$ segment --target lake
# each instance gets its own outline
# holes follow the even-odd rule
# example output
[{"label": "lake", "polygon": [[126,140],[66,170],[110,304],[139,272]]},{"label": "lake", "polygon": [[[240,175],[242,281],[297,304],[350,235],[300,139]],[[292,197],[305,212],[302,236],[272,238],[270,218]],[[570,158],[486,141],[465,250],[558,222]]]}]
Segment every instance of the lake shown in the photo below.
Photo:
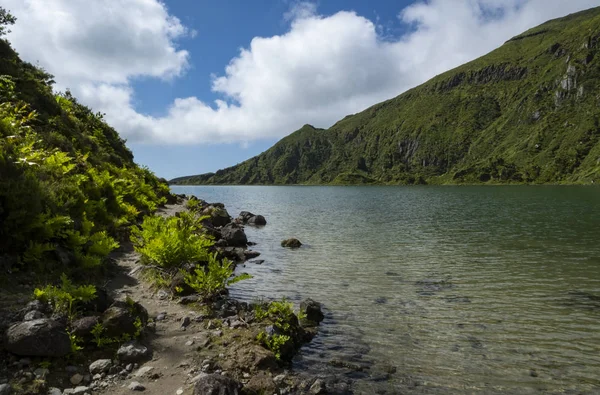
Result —
[{"label": "lake", "polygon": [[[365,393],[572,393],[596,393],[600,391],[600,188],[592,186],[384,186],[349,187],[309,186],[175,186],[173,192],[195,195],[210,202],[222,202],[234,218],[243,210],[264,215],[269,223],[263,229],[245,227],[249,240],[258,243],[253,249],[261,252],[262,265],[248,263],[239,269],[255,276],[234,286],[231,295],[247,301],[285,297],[297,304],[307,296],[322,303],[327,315],[317,338],[304,348],[296,363],[297,369],[329,370],[331,359],[370,367],[369,371],[352,373],[358,381],[357,388]],[[295,236],[306,245],[296,251],[280,247],[280,240]],[[386,365],[397,366],[397,371],[386,380]]]}]

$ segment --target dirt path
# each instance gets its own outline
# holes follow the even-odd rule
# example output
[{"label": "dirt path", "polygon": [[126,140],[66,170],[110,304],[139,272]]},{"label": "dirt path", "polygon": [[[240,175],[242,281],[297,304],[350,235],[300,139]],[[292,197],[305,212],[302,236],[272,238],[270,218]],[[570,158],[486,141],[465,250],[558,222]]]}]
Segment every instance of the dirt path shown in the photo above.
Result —
[{"label": "dirt path", "polygon": [[[104,393],[117,394],[131,394],[132,390],[127,387],[133,381],[139,382],[146,388],[144,393],[152,395],[176,394],[178,390],[184,390],[184,393],[191,393],[191,379],[198,373],[194,368],[192,361],[197,355],[194,345],[198,342],[199,333],[205,331],[206,322],[201,322],[201,316],[196,312],[172,300],[166,292],[155,292],[142,278],[142,271],[139,262],[140,256],[129,244],[122,247],[120,252],[115,258],[120,271],[107,285],[107,289],[115,299],[122,299],[127,296],[141,303],[148,311],[149,315],[155,322],[155,330],[146,337],[145,342],[153,351],[152,359],[141,366],[121,382],[121,386],[112,386],[105,389]],[[167,217],[185,210],[185,204],[169,205],[159,210],[158,214]],[[190,317],[190,325],[182,331],[182,323],[186,317]],[[138,377],[136,373],[146,370],[152,368],[149,372]]]}]

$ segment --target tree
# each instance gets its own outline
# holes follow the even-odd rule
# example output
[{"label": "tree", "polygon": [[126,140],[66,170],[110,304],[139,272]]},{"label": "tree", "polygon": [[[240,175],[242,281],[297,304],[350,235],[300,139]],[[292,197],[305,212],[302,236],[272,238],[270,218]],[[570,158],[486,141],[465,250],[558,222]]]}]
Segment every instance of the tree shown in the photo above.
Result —
[{"label": "tree", "polygon": [[15,17],[8,11],[2,7],[0,5],[0,37],[6,35],[4,34],[11,33],[7,26],[14,25],[16,21],[16,17]]}]

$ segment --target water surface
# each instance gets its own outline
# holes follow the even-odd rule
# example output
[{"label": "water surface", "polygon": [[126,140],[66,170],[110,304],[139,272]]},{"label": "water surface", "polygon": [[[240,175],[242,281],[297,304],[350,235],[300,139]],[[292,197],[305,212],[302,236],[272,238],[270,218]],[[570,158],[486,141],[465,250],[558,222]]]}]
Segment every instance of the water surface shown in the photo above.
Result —
[{"label": "water surface", "polygon": [[[328,315],[316,340],[305,348],[297,364],[300,368],[323,367],[333,358],[372,366],[369,374],[356,374],[363,392],[412,393],[594,393],[600,391],[600,187],[535,186],[469,187],[330,187],[201,186],[173,188],[176,193],[193,194],[208,201],[223,202],[233,217],[244,209],[267,217],[268,225],[261,229],[247,227],[246,232],[265,261],[261,266],[249,263],[241,270],[254,274],[254,279],[235,284],[232,295],[247,300],[286,297],[296,303],[309,296],[325,305]],[[295,251],[280,248],[280,240],[295,236],[307,245]],[[398,370],[387,382],[378,372],[382,364],[396,365]]]}]

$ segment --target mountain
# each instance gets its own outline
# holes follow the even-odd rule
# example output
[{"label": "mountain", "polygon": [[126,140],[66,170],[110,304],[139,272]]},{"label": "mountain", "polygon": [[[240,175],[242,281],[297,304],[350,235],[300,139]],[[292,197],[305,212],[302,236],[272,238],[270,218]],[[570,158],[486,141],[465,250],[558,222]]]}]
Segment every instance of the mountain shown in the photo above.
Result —
[{"label": "mountain", "polygon": [[437,183],[589,183],[600,179],[600,7],[547,22],[511,39],[489,54],[438,76],[392,99],[375,105],[358,114],[347,116],[325,131],[307,125],[281,140],[265,152],[235,166],[212,173],[173,179],[172,184],[333,184],[388,183],[392,184]]}]

